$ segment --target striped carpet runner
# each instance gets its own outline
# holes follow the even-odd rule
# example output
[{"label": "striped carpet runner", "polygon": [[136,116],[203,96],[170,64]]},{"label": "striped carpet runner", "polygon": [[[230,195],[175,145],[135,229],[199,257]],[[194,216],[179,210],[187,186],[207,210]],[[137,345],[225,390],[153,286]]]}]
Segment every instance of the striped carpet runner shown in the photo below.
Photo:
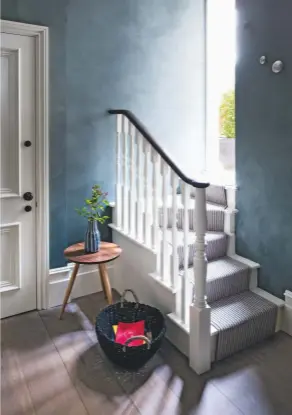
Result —
[{"label": "striped carpet runner", "polygon": [[215,328],[219,330],[218,340],[216,354],[216,360],[220,360],[263,340],[274,333],[275,329],[277,314],[277,306],[263,298],[249,291],[245,291],[234,296],[222,299],[216,302],[211,305],[211,323]]},{"label": "striped carpet runner", "polygon": [[[272,303],[249,290],[250,269],[246,265],[227,256],[228,236],[224,232],[224,217],[227,204],[226,192],[223,186],[211,186],[206,190],[207,206],[207,214],[206,253],[208,262],[207,275],[207,296],[211,309],[211,324],[218,330],[216,356],[216,360],[220,360],[264,339],[274,333],[275,329],[277,313],[277,307]],[[189,281],[190,293],[190,299],[194,280],[193,260],[195,253],[195,241],[196,237],[195,230],[195,189],[192,194],[193,199],[188,210],[189,222],[188,244],[189,250],[188,269],[183,270],[184,256],[183,231],[184,211],[181,201],[181,194],[177,196],[178,213],[176,218],[172,217],[171,199],[168,203],[167,216],[168,231],[167,236],[171,248],[173,220],[177,221],[178,239],[177,253],[179,260],[180,273]],[[159,222],[161,227],[163,222],[163,209],[159,208]]]}]

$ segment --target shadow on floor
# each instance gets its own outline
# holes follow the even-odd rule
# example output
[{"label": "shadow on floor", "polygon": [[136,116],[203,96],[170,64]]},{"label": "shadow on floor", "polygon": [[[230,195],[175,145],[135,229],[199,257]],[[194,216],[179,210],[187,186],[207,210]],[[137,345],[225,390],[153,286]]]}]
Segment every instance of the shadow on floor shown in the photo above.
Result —
[{"label": "shadow on floor", "polygon": [[[172,395],[180,401],[175,404],[181,409],[176,413],[190,414],[205,406],[205,402],[213,401],[219,407],[228,407],[231,401],[237,409],[244,413],[271,415],[273,414],[284,415],[292,413],[290,398],[292,391],[292,376],[291,371],[287,371],[287,363],[292,364],[292,347],[291,338],[282,333],[278,334],[265,342],[255,346],[215,364],[210,372],[199,377],[190,369],[188,359],[166,340],[165,340],[159,353],[143,368],[135,374],[124,371],[112,365],[104,355],[99,346],[95,349],[106,364],[125,392],[132,396],[148,396],[153,395],[153,389],[165,390],[162,395]],[[88,306],[88,302],[81,301],[76,301],[82,312],[87,318],[92,319],[92,315]],[[286,379],[284,385],[280,378]],[[97,303],[96,299],[93,295],[92,300]],[[89,386],[96,389],[96,384]]]},{"label": "shadow on floor", "polygon": [[[3,363],[5,370],[5,379],[11,379],[11,387],[15,389],[16,383],[14,376],[16,361],[25,377],[25,382],[37,387],[39,378],[45,395],[58,379],[64,384],[63,378],[70,377],[73,385],[67,384],[68,391],[75,387],[79,396],[99,413],[97,402],[109,403],[109,408],[118,407],[121,412],[102,412],[112,414],[139,413],[153,415],[222,415],[291,415],[292,411],[292,338],[282,333],[278,333],[272,338],[262,343],[215,364],[210,372],[198,377],[190,368],[188,359],[165,339],[160,350],[140,371],[133,373],[116,367],[105,357],[97,341],[94,324],[96,315],[107,304],[101,292],[93,295],[77,299],[68,306],[63,320],[59,320],[60,306],[52,309],[29,313],[2,320],[1,324]],[[130,412],[132,402],[139,412]],[[18,382],[24,382],[21,374]],[[114,296],[117,301],[119,296],[114,292]]]},{"label": "shadow on floor", "polygon": [[[111,377],[117,380],[122,389],[122,391],[131,397],[138,408],[146,404],[155,406],[157,415],[166,411],[166,400],[171,407],[166,414],[178,413],[189,414],[200,405],[201,396],[204,391],[206,381],[202,378],[198,376],[190,369],[187,358],[180,353],[166,340],[164,341],[161,349],[145,366],[135,373],[127,371],[112,364],[104,354],[97,342],[94,331],[94,324],[93,324],[100,300],[98,302],[95,294],[89,298],[81,298],[75,301],[75,316],[77,312],[80,324],[89,332],[91,327],[94,344],[80,355],[76,364],[75,373],[79,380],[83,382],[87,387],[96,392],[116,396],[119,391],[111,386]],[[96,380],[101,376],[87,376],[90,370],[97,372],[105,372],[105,364],[111,375],[107,375],[103,384]],[[215,388],[210,385],[209,390],[214,393]],[[101,302],[107,305],[102,297]],[[115,295],[116,301],[119,295]]]}]

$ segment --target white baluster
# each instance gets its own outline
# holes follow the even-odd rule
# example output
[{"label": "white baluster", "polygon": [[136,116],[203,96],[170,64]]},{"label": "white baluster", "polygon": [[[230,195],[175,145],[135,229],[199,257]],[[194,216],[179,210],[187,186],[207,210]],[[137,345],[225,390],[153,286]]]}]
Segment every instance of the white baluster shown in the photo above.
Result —
[{"label": "white baluster", "polygon": [[129,226],[129,232],[131,236],[136,237],[136,208],[135,204],[136,196],[136,188],[135,184],[136,170],[136,141],[135,143],[136,137],[136,129],[134,125],[130,123],[130,130],[129,128],[130,134],[129,133],[130,141],[129,158],[130,168],[130,175],[129,198],[129,216],[128,220]]},{"label": "white baluster", "polygon": [[177,196],[178,178],[176,174],[172,171],[171,177],[172,193],[172,216],[173,220],[172,225],[172,256],[171,279],[171,285],[173,289],[177,288],[178,278],[178,254],[177,250],[178,246],[177,237]]},{"label": "white baluster", "polygon": [[129,206],[128,201],[128,189],[129,185],[128,178],[128,172],[129,168],[128,163],[128,140],[129,122],[127,117],[123,115],[122,121],[123,119],[122,126],[122,139],[123,145],[122,152],[123,160],[122,171],[123,169],[122,176],[122,228],[124,232],[128,233],[128,210]]},{"label": "white baluster", "polygon": [[168,185],[168,166],[163,160],[161,164],[162,172],[162,206],[163,214],[162,230],[161,251],[161,273],[162,281],[166,282],[169,281],[169,265],[170,263],[169,258],[168,241],[167,234],[168,212],[167,207],[168,199],[167,201],[168,191],[167,187]]},{"label": "white baluster", "polygon": [[150,215],[150,210],[151,198],[149,182],[151,170],[150,169],[150,145],[144,138],[144,195],[144,224],[143,222],[144,228],[144,241],[147,246],[150,246],[151,242],[151,238]]},{"label": "white baluster", "polygon": [[121,226],[121,214],[122,202],[121,179],[121,145],[122,117],[121,115],[117,115],[116,120],[116,184],[115,188],[116,192],[115,219],[115,224],[119,229]]},{"label": "white baluster", "polygon": [[136,196],[137,194],[136,201],[136,238],[140,241],[144,241],[143,228],[143,198],[142,194],[143,180],[143,142],[142,135],[137,131],[136,137],[137,143],[136,148],[137,146],[137,158],[136,181]]},{"label": "white baluster", "polygon": [[196,222],[196,235],[194,265],[194,277],[195,281],[194,300],[194,304],[199,307],[205,307],[207,303],[206,302],[206,285],[207,263],[206,255],[205,250],[206,246],[205,239],[205,235],[207,226],[206,205],[206,193],[205,189],[196,189],[196,204],[195,208]]},{"label": "white baluster", "polygon": [[194,269],[194,298],[193,303],[190,307],[190,342],[189,357],[191,367],[199,374],[203,373],[209,370],[211,365],[211,346],[210,323],[210,308],[207,303],[206,298],[207,263],[205,249],[205,235],[207,226],[206,203],[206,189],[196,189],[195,220],[196,218],[196,239],[195,246]]},{"label": "white baluster", "polygon": [[158,232],[159,228],[158,219],[158,200],[160,181],[160,160],[161,160],[159,155],[153,147],[152,150],[152,164],[153,168],[152,177],[153,197],[152,204],[152,248],[157,251],[159,251],[158,240]]},{"label": "white baluster", "polygon": [[190,187],[188,184],[184,183],[182,187],[182,198],[184,211],[183,232],[183,277],[181,295],[181,312],[182,320],[187,326],[189,322],[189,312],[186,312],[189,306],[187,302],[188,295],[188,282],[187,278],[189,261],[189,213],[190,191]]}]

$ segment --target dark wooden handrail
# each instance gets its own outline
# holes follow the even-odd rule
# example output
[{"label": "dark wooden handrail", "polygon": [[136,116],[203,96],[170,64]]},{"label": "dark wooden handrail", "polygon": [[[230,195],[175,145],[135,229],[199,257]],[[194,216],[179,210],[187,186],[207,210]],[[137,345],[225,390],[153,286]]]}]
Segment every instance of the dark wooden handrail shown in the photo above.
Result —
[{"label": "dark wooden handrail", "polygon": [[107,111],[109,114],[122,115],[126,116],[129,120],[143,136],[154,148],[161,157],[172,169],[179,177],[182,181],[196,188],[207,188],[210,184],[207,182],[200,182],[190,178],[185,175],[170,158],[165,152],[158,144],[146,128],[140,121],[131,111],[122,109],[111,109]]}]

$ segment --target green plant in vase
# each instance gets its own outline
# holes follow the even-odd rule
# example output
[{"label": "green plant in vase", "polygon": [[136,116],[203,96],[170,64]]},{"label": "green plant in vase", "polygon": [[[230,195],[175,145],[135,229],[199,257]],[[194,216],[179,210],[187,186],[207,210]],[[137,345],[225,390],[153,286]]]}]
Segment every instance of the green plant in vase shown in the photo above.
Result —
[{"label": "green plant in vase", "polygon": [[85,253],[93,253],[99,251],[100,245],[100,234],[97,223],[104,224],[109,217],[104,214],[106,207],[110,205],[106,197],[107,197],[108,193],[103,191],[99,185],[94,185],[92,188],[92,194],[90,199],[85,199],[85,205],[81,208],[77,208],[76,211],[80,216],[85,217],[88,221],[88,226],[87,231],[85,237]]}]

